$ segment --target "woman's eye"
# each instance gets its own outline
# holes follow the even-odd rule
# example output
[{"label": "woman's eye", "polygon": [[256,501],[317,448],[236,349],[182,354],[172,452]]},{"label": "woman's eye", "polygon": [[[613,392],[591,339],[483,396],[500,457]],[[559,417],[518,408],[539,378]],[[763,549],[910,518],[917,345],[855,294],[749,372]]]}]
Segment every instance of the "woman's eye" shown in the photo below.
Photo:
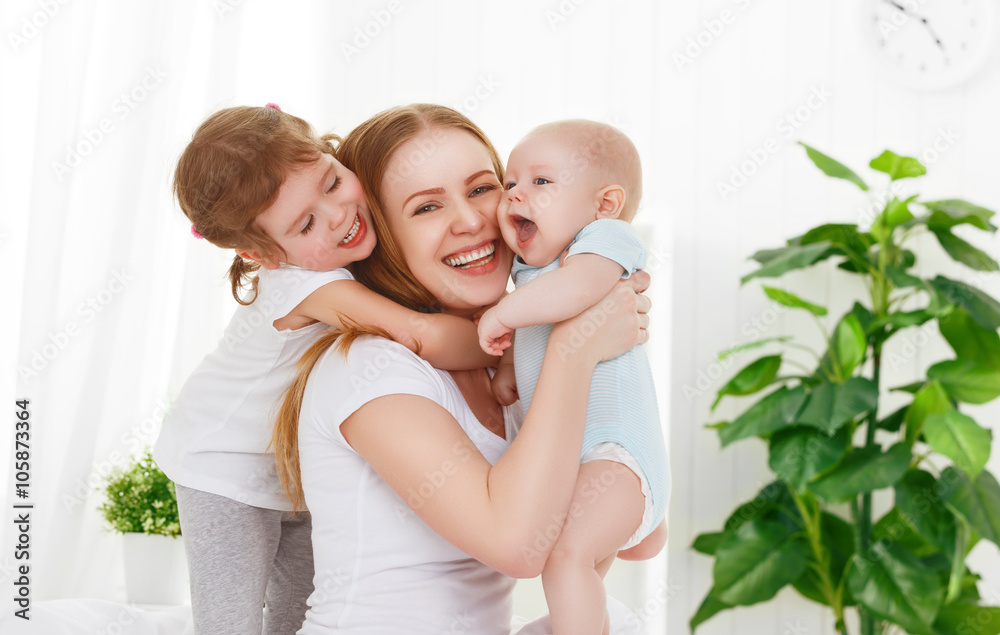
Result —
[{"label": "woman's eye", "polygon": [[418,215],[424,213],[432,211],[437,208],[437,205],[432,204],[428,204],[418,208],[414,211],[414,215]]},{"label": "woman's eye", "polygon": [[341,182],[341,179],[338,175],[335,180],[330,186],[327,191],[328,193],[335,190],[339,186]]},{"label": "woman's eye", "polygon": [[543,177],[538,177],[533,180],[534,185],[542,185],[550,183],[551,182],[547,179]]},{"label": "woman's eye", "polygon": [[493,190],[496,189],[497,185],[490,184],[487,184],[476,187],[469,195],[475,196],[480,195]]},{"label": "woman's eye", "polygon": [[314,216],[310,215],[307,223],[301,232],[302,234],[306,234],[310,231],[314,224]]}]

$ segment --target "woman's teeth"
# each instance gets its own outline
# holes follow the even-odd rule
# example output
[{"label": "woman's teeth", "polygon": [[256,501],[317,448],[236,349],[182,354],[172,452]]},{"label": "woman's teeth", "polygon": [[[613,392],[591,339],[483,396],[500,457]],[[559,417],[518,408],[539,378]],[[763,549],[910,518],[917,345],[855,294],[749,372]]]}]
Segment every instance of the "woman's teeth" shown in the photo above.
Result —
[{"label": "woman's teeth", "polygon": [[360,227],[360,217],[356,215],[354,222],[347,236],[342,240],[340,244],[346,244],[350,242],[356,235]]},{"label": "woman's teeth", "polygon": [[465,269],[475,266],[486,264],[492,260],[494,255],[495,249],[494,243],[491,243],[481,248],[467,253],[460,256],[447,258],[443,261],[450,266]]}]

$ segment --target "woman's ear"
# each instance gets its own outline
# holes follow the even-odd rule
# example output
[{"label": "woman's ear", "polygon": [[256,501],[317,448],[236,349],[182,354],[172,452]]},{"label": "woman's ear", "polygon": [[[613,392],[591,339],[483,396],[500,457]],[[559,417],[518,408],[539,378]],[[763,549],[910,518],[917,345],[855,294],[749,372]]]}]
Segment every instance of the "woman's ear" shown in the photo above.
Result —
[{"label": "woman's ear", "polygon": [[624,208],[626,198],[626,194],[622,186],[614,184],[603,188],[597,193],[598,201],[597,219],[601,219],[610,218],[615,219],[619,217]]},{"label": "woman's ear", "polygon": [[256,250],[241,250],[237,249],[236,252],[239,256],[245,259],[254,261],[266,269],[272,270],[278,268],[280,263]]}]

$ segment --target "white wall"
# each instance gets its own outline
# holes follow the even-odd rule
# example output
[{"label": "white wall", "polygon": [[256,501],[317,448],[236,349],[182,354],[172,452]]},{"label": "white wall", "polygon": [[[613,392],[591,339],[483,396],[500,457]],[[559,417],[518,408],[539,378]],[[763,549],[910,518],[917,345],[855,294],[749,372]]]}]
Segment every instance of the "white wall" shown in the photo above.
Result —
[{"label": "white wall", "polygon": [[[871,183],[882,183],[866,163],[885,148],[917,157],[933,144],[941,129],[954,132],[957,140],[932,163],[914,190],[931,197],[961,197],[996,209],[1000,200],[996,146],[1000,130],[995,119],[1000,106],[1000,51],[996,51],[988,68],[963,88],[926,94],[901,88],[876,72],[861,39],[860,2],[773,0],[742,5],[717,1],[673,3],[661,23],[659,69],[666,95],[661,142],[665,153],[674,244],[670,427],[674,482],[668,580],[677,591],[669,603],[669,633],[682,633],[711,584],[711,559],[688,550],[696,534],[717,530],[736,504],[749,500],[772,476],[766,468],[766,446],[755,440],[739,442],[721,452],[715,432],[701,428],[706,422],[728,420],[753,401],[724,401],[713,416],[708,413],[716,389],[761,351],[749,352],[726,364],[716,362],[717,352],[749,339],[755,329],[772,336],[793,334],[815,344],[816,332],[807,319],[793,313],[776,317],[755,281],[741,288],[738,279],[755,268],[746,259],[759,248],[779,246],[785,240],[823,222],[858,222],[867,199],[855,186],[823,176],[794,142],[802,140],[845,162]],[[703,634],[778,633],[793,635],[833,633],[832,613],[785,589],[773,603],[721,613],[699,629]],[[902,333],[887,349],[899,355],[884,370],[883,387],[915,381],[931,363],[953,355],[936,333],[929,343]],[[831,275],[829,266],[783,278],[789,289],[831,308],[830,327],[862,290],[843,275]],[[686,70],[678,70],[671,57],[726,8],[736,17]],[[717,184],[770,137],[780,146],[728,201],[719,196]],[[976,548],[969,564],[984,576],[980,592],[1000,604],[1000,558],[993,544]],[[965,280],[971,272],[952,265],[933,240],[920,242],[921,271],[930,278],[938,272]],[[814,90],[830,94],[802,123],[797,133],[787,138],[776,122],[805,106]],[[1000,239],[975,231],[960,233],[997,258]],[[1000,404],[970,410],[982,425],[998,430]],[[995,297],[1000,296],[1000,275],[977,277],[974,282]],[[686,395],[685,386],[697,392],[709,376],[718,378],[696,396]],[[989,466],[1000,471],[1000,453],[995,452]],[[915,354],[907,355],[905,339],[914,343]]]}]

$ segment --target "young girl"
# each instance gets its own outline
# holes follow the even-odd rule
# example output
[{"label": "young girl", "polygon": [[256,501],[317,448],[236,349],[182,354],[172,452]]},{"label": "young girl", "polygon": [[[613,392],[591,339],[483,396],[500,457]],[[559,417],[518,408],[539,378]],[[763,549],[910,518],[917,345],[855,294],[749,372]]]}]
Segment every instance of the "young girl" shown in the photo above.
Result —
[{"label": "young girl", "polygon": [[[493,380],[494,391],[505,404],[519,395],[524,408],[529,408],[553,324],[576,316],[602,299],[617,282],[645,265],[645,249],[630,224],[641,196],[641,169],[638,154],[628,137],[609,125],[574,119],[538,127],[519,142],[510,155],[498,215],[504,239],[517,255],[512,270],[517,288],[481,317],[479,331],[483,350],[496,355],[509,346],[512,331],[517,330],[512,366],[507,354]],[[593,373],[578,481],[568,517],[542,572],[542,579],[555,633],[577,635],[609,632],[602,579],[620,549],[631,549],[647,539],[657,552],[665,538],[664,516],[669,498],[669,471],[651,372],[644,351],[640,346],[619,357],[599,364]],[[572,358],[574,351],[566,348],[559,355]]]},{"label": "young girl", "polygon": [[[173,192],[192,225],[192,235],[236,252],[229,274],[238,307],[217,349],[206,357],[187,380],[167,418],[153,452],[156,461],[177,486],[178,503],[189,568],[196,634],[294,633],[303,623],[307,598],[314,586],[309,513],[294,515],[276,474],[274,454],[267,452],[272,433],[272,407],[292,380],[295,363],[323,330],[356,323],[375,325],[437,367],[459,370],[480,368],[496,361],[478,349],[475,325],[470,320],[443,314],[426,314],[402,307],[359,284],[345,267],[368,257],[377,246],[366,198],[357,177],[336,160],[333,136],[316,137],[309,124],[269,103],[266,107],[234,107],[214,113],[199,127],[177,163]],[[351,381],[369,381],[380,371],[377,363]]]}]

